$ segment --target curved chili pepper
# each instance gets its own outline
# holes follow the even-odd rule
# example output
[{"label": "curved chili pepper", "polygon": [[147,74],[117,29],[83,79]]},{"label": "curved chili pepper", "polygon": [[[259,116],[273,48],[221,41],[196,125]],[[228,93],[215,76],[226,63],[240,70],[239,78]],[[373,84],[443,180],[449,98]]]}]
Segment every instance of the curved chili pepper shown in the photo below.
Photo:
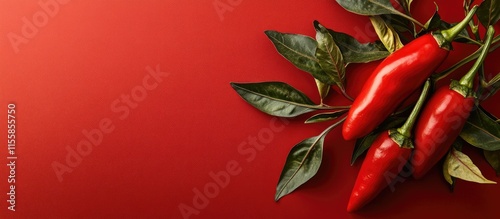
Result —
[{"label": "curved chili pepper", "polygon": [[385,188],[391,183],[388,179],[387,174],[398,175],[405,163],[410,157],[411,153],[411,149],[407,148],[402,148],[389,136],[388,131],[380,134],[376,139],[368,150],[357,178],[347,206],[347,211],[352,212],[360,209],[361,208],[373,199]]},{"label": "curved chili pepper", "polygon": [[419,100],[413,110],[408,119],[402,127],[384,132],[379,135],[372,144],[367,153],[360,170],[350,197],[348,204],[347,211],[350,212],[358,210],[369,202],[374,198],[385,188],[392,183],[395,178],[400,172],[410,158],[413,146],[411,139],[410,141],[412,127],[420,110],[422,107],[431,82],[427,81],[421,94]]},{"label": "curved chili pepper", "polygon": [[468,25],[468,23],[478,7],[474,7],[466,17],[465,19],[452,28],[438,32],[431,33],[421,36],[385,58],[370,76],[359,95],[353,103],[349,112],[346,120],[343,125],[342,134],[345,140],[352,140],[366,135],[372,131],[392,113],[394,112],[399,105],[423,83],[446,58],[451,48],[451,43],[461,30]]},{"label": "curved chili pepper", "polygon": [[487,33],[487,37],[481,53],[471,70],[459,81],[453,81],[449,87],[441,87],[430,99],[423,110],[415,129],[415,148],[412,160],[413,177],[418,179],[424,176],[448,151],[455,140],[459,135],[474,106],[475,99],[472,90],[474,77],[477,70],[484,60],[488,51],[494,32],[494,28],[490,26]]}]

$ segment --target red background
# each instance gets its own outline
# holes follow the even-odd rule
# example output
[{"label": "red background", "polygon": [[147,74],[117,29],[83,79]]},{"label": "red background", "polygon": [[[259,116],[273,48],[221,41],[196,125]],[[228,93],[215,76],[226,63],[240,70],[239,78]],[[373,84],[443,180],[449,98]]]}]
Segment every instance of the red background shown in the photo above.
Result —
[{"label": "red background", "polygon": [[[76,218],[143,217],[183,218],[178,205],[192,206],[196,191],[214,183],[209,173],[223,171],[228,163],[237,163],[236,171],[225,187],[215,191],[193,218],[404,218],[415,218],[425,216],[465,218],[473,217],[492,218],[498,213],[499,186],[475,184],[463,181],[457,182],[455,192],[451,194],[437,167],[421,181],[410,179],[396,186],[395,193],[387,189],[361,212],[349,214],[344,211],[361,161],[350,167],[349,162],[354,142],[343,141],[338,128],[327,137],[322,165],[316,177],[292,194],[274,203],[275,187],[287,155],[292,146],[304,139],[318,134],[330,124],[302,125],[303,118],[288,120],[288,124],[267,137],[260,150],[252,149],[248,142],[271,128],[272,117],[259,112],[243,101],[229,86],[229,82],[284,81],[301,90],[318,102],[314,81],[309,75],[297,69],[280,57],[263,32],[269,29],[314,36],[313,19],[329,28],[356,36],[361,41],[374,40],[368,19],[345,11],[334,0],[302,1],[218,1],[229,7],[220,17],[213,4],[216,0],[158,1],[87,1],[75,0],[59,5],[59,10],[25,43],[19,45],[17,54],[7,37],[9,33],[22,34],[23,16],[32,21],[33,15],[42,10],[37,1],[0,0],[0,104],[1,122],[6,124],[7,103],[17,103],[16,213],[7,210],[8,175],[6,143],[0,151],[0,187],[0,218]],[[81,131],[99,128],[99,122],[108,117],[114,130],[104,134],[101,142],[59,181],[52,167],[53,162],[65,163],[68,148],[76,149],[78,143],[86,138]],[[147,96],[126,114],[112,110],[111,105],[122,96],[138,90],[147,74],[146,66],[169,73],[156,88],[147,91]],[[463,18],[462,1],[443,1],[438,1],[442,18],[455,23]],[[418,20],[425,22],[434,12],[433,1],[414,1],[412,11]],[[499,181],[478,150],[468,147],[465,151],[489,179]],[[442,68],[449,66],[472,52],[477,47],[457,45]],[[492,63],[500,57],[498,49],[488,57],[486,70],[492,73],[500,73],[500,67]],[[499,117],[498,97],[484,103],[490,111]],[[340,105],[349,103],[334,92],[328,102]],[[363,72],[351,70],[351,81],[358,81]],[[2,142],[6,139],[6,125],[1,125],[0,130]],[[462,68],[456,73],[462,73],[468,69]],[[247,150],[243,154],[238,148]]]}]

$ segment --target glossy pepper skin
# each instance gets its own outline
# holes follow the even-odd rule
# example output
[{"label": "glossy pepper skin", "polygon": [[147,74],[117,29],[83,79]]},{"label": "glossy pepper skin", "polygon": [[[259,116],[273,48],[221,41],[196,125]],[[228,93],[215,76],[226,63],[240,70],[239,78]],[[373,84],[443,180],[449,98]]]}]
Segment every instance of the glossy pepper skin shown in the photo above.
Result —
[{"label": "glossy pepper skin", "polygon": [[372,144],[367,153],[357,177],[347,208],[348,213],[359,209],[376,197],[384,188],[392,184],[392,181],[396,180],[399,174],[410,158],[414,145],[411,136],[414,124],[429,92],[430,80],[427,80],[415,106],[405,123],[399,128],[386,131],[379,134]]},{"label": "glossy pepper skin", "polygon": [[400,49],[394,52],[383,60],[380,64],[372,73],[364,85],[359,95],[355,100],[352,105],[342,129],[342,134],[345,140],[352,140],[367,135],[391,114],[395,111],[397,107],[423,83],[446,58],[451,48],[451,43],[456,36],[467,26],[477,10],[477,6],[474,6],[463,20],[456,25],[449,29],[424,35],[414,40]]},{"label": "glossy pepper skin", "polygon": [[403,167],[410,158],[412,149],[408,148],[401,148],[389,135],[389,130],[379,135],[368,150],[360,170],[348,203],[347,211],[352,212],[360,209],[361,208],[373,199],[385,188],[391,183],[386,180],[391,178],[391,176],[398,175]]},{"label": "glossy pepper skin", "polygon": [[373,130],[391,114],[395,111],[398,106],[422,84],[447,57],[449,50],[445,48],[441,48],[435,38],[430,34],[426,34],[416,39],[390,55],[383,60],[370,76],[363,87],[359,95],[355,100],[352,105],[342,129],[342,134],[345,140],[352,140],[367,135]]},{"label": "glossy pepper skin", "polygon": [[442,87],[433,95],[425,106],[416,125],[414,134],[415,140],[415,145],[414,156],[412,160],[413,177],[418,179],[424,176],[447,152],[455,140],[459,135],[469,116],[475,104],[473,88],[473,84],[476,73],[484,60],[491,44],[495,31],[493,27],[489,26],[487,31],[487,35],[481,53],[476,61],[467,74],[466,74],[458,81],[453,81],[449,87]]},{"label": "glossy pepper skin", "polygon": [[470,97],[465,97],[456,91],[446,87],[440,87],[430,99],[424,108],[416,125],[414,134],[415,142],[414,154],[412,160],[413,177],[418,179],[425,175],[448,151],[454,141],[459,135],[474,105],[474,98]]}]

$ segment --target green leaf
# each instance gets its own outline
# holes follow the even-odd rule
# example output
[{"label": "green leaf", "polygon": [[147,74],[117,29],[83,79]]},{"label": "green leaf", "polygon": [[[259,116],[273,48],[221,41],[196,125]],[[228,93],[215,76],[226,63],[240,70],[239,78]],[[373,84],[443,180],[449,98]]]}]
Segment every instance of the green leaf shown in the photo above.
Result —
[{"label": "green leaf", "polygon": [[499,176],[500,174],[500,150],[492,151],[483,150],[484,155],[489,164],[493,167],[496,172],[496,175]]},{"label": "green leaf", "polygon": [[336,127],[344,121],[345,121],[345,117],[323,131],[320,135],[306,139],[294,146],[288,155],[277,186],[275,197],[275,201],[277,201],[284,196],[292,192],[313,177],[318,171],[322,161],[323,149],[324,141],[325,137],[332,129]]},{"label": "green leaf", "polygon": [[[390,24],[394,29],[394,30],[400,34],[407,32],[409,32],[413,37],[415,34],[414,25],[406,19],[405,18],[398,15],[394,15],[391,14],[387,15],[378,15],[383,18],[386,23]],[[404,38],[404,35],[399,36]]]},{"label": "green leaf", "polygon": [[412,4],[413,0],[398,0],[399,4],[402,5],[402,6],[407,14],[410,14],[411,8],[411,2]]},{"label": "green leaf", "polygon": [[500,87],[500,73],[496,74],[494,78],[493,78],[488,82],[486,86],[488,87],[493,86]]},{"label": "green leaf", "polygon": [[[444,162],[442,172],[445,179],[450,185],[450,190],[453,191],[454,189],[456,178],[450,175],[449,171],[448,171],[450,159],[451,159],[451,150],[448,152]],[[461,152],[464,142],[461,138],[458,138],[453,142],[452,147],[456,150]]]},{"label": "green leaf", "polygon": [[318,79],[322,82],[329,84],[334,84],[338,86],[341,90],[345,90],[344,86],[345,76],[345,65],[342,54],[340,50],[334,41],[328,30],[323,26],[316,21],[315,20],[314,25],[316,30],[316,34],[317,48],[315,54],[318,60],[321,67],[326,75],[324,76],[328,76],[329,80],[325,81]]},{"label": "green leaf", "polygon": [[358,158],[360,156],[371,146],[373,142],[381,132],[394,128],[401,126],[406,120],[406,118],[402,117],[390,117],[385,121],[371,133],[357,140],[355,145],[351,159],[351,166],[353,165]]},{"label": "green leaf", "polygon": [[347,34],[341,32],[337,32],[329,29],[329,31],[337,45],[341,51],[345,62],[348,63],[366,63],[384,58],[390,54],[385,48],[382,43],[378,41],[373,43],[361,43],[351,36]]},{"label": "green leaf", "polygon": [[436,10],[429,20],[424,24],[424,29],[423,27],[417,35],[418,36],[420,36],[425,34],[433,30],[435,30],[443,28],[446,24],[443,24],[440,16],[438,12],[439,9],[436,3]]},{"label": "green leaf", "polygon": [[442,26],[441,22],[441,18],[439,14],[437,8],[436,10],[432,17],[424,24],[424,28],[427,30],[432,30],[440,28]]},{"label": "green leaf", "polygon": [[279,180],[275,197],[275,201],[277,201],[282,197],[290,193],[313,177],[318,171],[322,161],[323,149],[324,136],[318,136],[309,138],[301,142],[293,147],[288,156]]},{"label": "green leaf", "polygon": [[456,150],[457,149],[452,148],[450,154],[450,158],[447,160],[448,172],[451,176],[464,180],[484,184],[496,184],[496,182],[486,179],[482,174],[478,167],[474,165],[472,161],[468,156],[461,152]]},{"label": "green leaf", "polygon": [[448,170],[449,168],[450,159],[452,158],[451,154],[451,150],[447,155],[444,162],[443,167],[443,175],[447,183],[448,182],[450,185],[452,189],[454,185],[455,184],[455,180],[453,176],[451,176]]},{"label": "green leaf", "polygon": [[320,105],[324,104],[323,103],[324,97],[325,99],[330,90],[331,86],[320,81],[316,79],[315,80],[318,90],[319,95],[320,95],[321,103]]},{"label": "green leaf", "polygon": [[356,14],[372,16],[377,15],[388,14],[392,14],[399,15],[405,18],[422,27],[423,27],[423,24],[416,20],[412,17],[401,12],[395,9],[392,5],[390,0],[335,0],[345,9],[351,12]]},{"label": "green leaf", "polygon": [[483,108],[478,108],[472,112],[462,130],[460,135],[465,141],[474,146],[482,149],[491,151],[500,150],[500,124],[496,123],[496,118],[492,118]]},{"label": "green leaf", "polygon": [[263,82],[259,83],[230,83],[234,90],[246,101],[256,108],[270,115],[282,117],[293,117],[322,108],[322,107],[315,105],[305,94],[285,83],[281,82]]},{"label": "green leaf", "polygon": [[496,73],[498,74],[488,82],[482,82],[481,85],[482,85],[484,89],[481,90],[481,95],[479,95],[483,100],[488,98],[489,97],[494,95],[500,88],[500,73]]},{"label": "green leaf", "polygon": [[395,9],[391,4],[390,0],[336,0],[343,8],[353,13],[364,15],[371,15],[392,14],[399,14],[400,12]]},{"label": "green leaf", "polygon": [[395,30],[390,26],[379,16],[372,16],[371,15],[370,20],[379,38],[389,52],[393,52],[403,47],[404,46]]},{"label": "green leaf", "polygon": [[323,82],[328,83],[331,79],[326,76],[321,67],[315,55],[317,46],[316,42],[313,38],[306,36],[298,34],[294,34],[282,33],[275,31],[271,31],[269,30],[264,32],[274,45],[279,54],[289,61],[295,66],[300,69],[311,74],[315,78]]},{"label": "green leaf", "polygon": [[495,0],[484,0],[480,5],[477,10],[476,15],[483,26],[487,28],[490,25],[494,25],[500,18],[500,5],[499,1]]},{"label": "green leaf", "polygon": [[306,124],[312,123],[316,123],[320,122],[329,121],[337,118],[344,114],[349,110],[347,109],[343,109],[341,110],[331,112],[321,113],[319,113],[314,115],[305,121]]},{"label": "green leaf", "polygon": [[351,167],[359,157],[366,151],[367,151],[381,132],[373,132],[361,138],[356,141],[355,145],[351,158]]}]

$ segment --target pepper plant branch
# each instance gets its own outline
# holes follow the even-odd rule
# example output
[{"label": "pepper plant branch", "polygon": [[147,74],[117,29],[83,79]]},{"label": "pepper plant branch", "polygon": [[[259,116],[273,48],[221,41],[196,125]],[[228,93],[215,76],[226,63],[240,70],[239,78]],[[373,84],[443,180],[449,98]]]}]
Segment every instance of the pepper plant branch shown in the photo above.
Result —
[{"label": "pepper plant branch", "polygon": [[459,84],[468,87],[469,89],[472,88],[475,75],[479,68],[481,66],[489,51],[489,48],[492,42],[492,39],[495,32],[493,26],[489,26],[487,31],[486,38],[485,42],[477,60],[467,74],[460,79]]},{"label": "pepper plant branch", "polygon": [[421,94],[417,102],[409,116],[405,123],[399,128],[397,130],[400,134],[407,138],[409,138],[411,135],[412,130],[421,108],[423,107],[425,100],[429,91],[430,85],[430,80],[428,79],[425,83]]},{"label": "pepper plant branch", "polygon": [[479,41],[473,39],[469,37],[465,37],[461,36],[463,38],[471,42],[476,45],[482,46],[484,44]]},{"label": "pepper plant branch", "polygon": [[477,10],[478,6],[474,6],[468,13],[466,17],[460,22],[458,23],[454,26],[446,30],[441,31],[441,33],[446,41],[450,42],[454,41],[453,40],[460,32],[462,30],[467,26],[469,22],[472,18]]},{"label": "pepper plant branch", "polygon": [[[449,68],[441,72],[436,74],[432,77],[434,81],[437,81],[442,79],[446,77],[451,73],[469,62],[478,58],[481,52],[484,45],[477,50],[473,53],[468,56],[455,64]],[[492,45],[488,51],[489,52],[491,52],[495,50],[499,47],[500,47],[500,43],[496,44],[496,43],[500,41],[500,34],[493,39],[491,43]]]},{"label": "pepper plant branch", "polygon": [[331,106],[324,104],[321,105],[315,106],[311,106],[309,107],[313,109],[324,110],[328,110],[343,109],[347,109],[351,108],[350,104],[349,106]]},{"label": "pepper plant branch", "polygon": [[409,20],[415,24],[416,24],[421,27],[425,29],[425,25],[421,23],[417,20],[410,16],[404,13],[402,13],[398,11],[397,10],[397,14]]},{"label": "pepper plant branch", "polygon": [[351,101],[354,101],[354,99],[350,96],[347,94],[345,89],[340,89],[342,93],[343,96]]}]

